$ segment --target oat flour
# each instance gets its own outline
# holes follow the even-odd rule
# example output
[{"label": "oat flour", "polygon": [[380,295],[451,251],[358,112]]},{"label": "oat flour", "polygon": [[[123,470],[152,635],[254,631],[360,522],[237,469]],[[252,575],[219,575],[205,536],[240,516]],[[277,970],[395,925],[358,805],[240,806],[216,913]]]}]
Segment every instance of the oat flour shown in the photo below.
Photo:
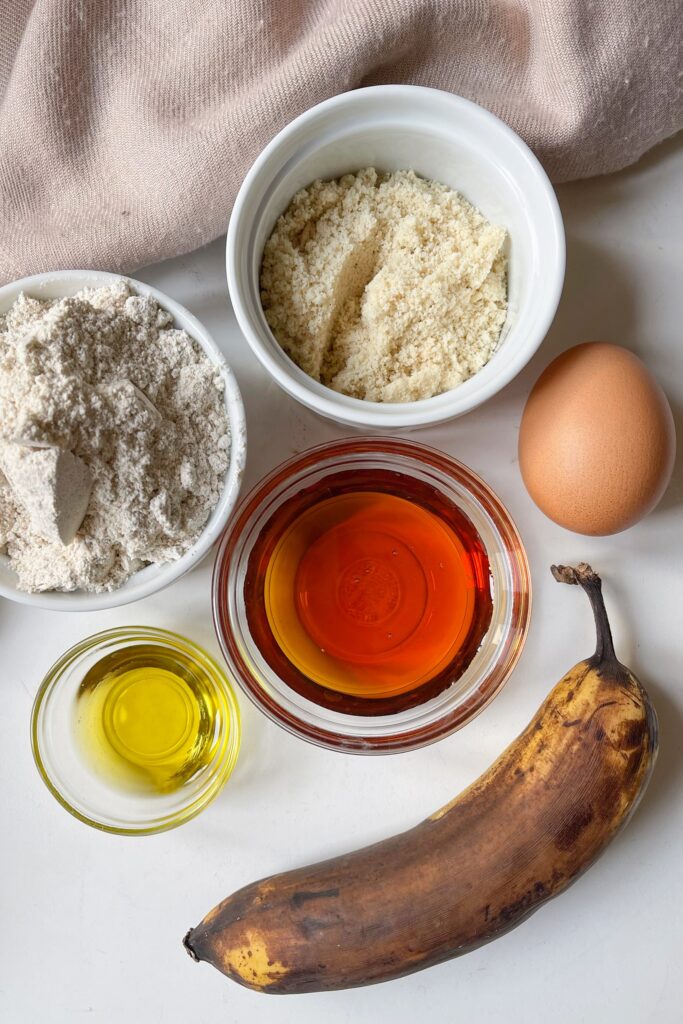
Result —
[{"label": "oat flour", "polygon": [[[149,563],[163,563],[179,558],[196,540],[218,500],[228,466],[230,436],[221,375],[194,340],[173,325],[172,318],[154,299],[136,295],[124,281],[56,301],[41,301],[22,294],[5,316],[0,316],[0,461],[9,471],[0,475],[0,551],[7,554],[24,591],[66,590],[111,591],[120,585],[134,572]],[[72,543],[63,544],[64,529],[50,503],[59,489],[57,471],[64,462],[65,494],[80,472],[79,500],[87,500],[87,511]],[[32,457],[42,449],[58,449],[75,457],[70,461]],[[26,467],[44,465],[50,477],[32,479]],[[12,489],[12,477],[24,486]],[[75,513],[68,507],[62,519]]]}]

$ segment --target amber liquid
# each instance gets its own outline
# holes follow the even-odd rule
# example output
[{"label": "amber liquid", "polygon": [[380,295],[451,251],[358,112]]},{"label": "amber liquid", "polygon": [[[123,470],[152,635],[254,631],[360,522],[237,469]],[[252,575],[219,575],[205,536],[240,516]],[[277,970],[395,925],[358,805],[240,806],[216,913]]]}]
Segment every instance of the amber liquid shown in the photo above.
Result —
[{"label": "amber liquid", "polygon": [[293,689],[320,705],[347,713],[371,715],[385,714],[425,702],[463,674],[478,649],[491,621],[492,607],[489,565],[484,546],[472,523],[458,507],[425,482],[384,470],[345,471],[295,496],[279,508],[261,533],[250,557],[244,593],[251,632],[268,663]]}]

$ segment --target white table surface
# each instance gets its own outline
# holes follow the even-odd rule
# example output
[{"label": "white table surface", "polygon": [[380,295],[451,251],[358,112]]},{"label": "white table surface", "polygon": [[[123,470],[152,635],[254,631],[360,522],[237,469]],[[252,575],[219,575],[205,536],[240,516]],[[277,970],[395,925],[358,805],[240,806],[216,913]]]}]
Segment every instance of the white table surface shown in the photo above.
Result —
[{"label": "white table surface", "polygon": [[[143,623],[181,631],[217,653],[210,617],[210,563],[159,596],[125,608],[97,614],[42,613],[0,602],[1,665],[0,748],[2,752],[0,918],[0,1018],[7,1024],[49,1024],[85,1020],[106,1024],[294,1022],[377,1024],[419,1021],[538,1022],[680,1022],[683,1018],[683,869],[683,457],[663,503],[646,521],[616,538],[582,539],[552,524],[533,506],[521,483],[516,456],[517,431],[525,395],[551,357],[572,344],[596,338],[623,343],[638,352],[665,385],[683,438],[683,334],[681,329],[683,246],[683,145],[673,140],[624,173],[558,188],[569,242],[565,293],[553,329],[533,362],[501,395],[465,418],[413,435],[458,457],[486,479],[508,505],[528,549],[535,593],[531,630],[520,664],[503,692],[473,724],[438,744],[410,754],[368,758],[323,751],[285,734],[242,699],[244,734],[240,761],[226,789],[200,817],[171,833],[136,840],[103,835],[71,818],[48,793],[34,768],[29,743],[29,718],[34,693],[45,671],[66,648],[92,632],[117,625]],[[221,898],[256,878],[361,846],[418,822],[478,776],[526,724],[558,677],[594,648],[589,604],[579,592],[553,583],[548,564],[586,559],[602,572],[619,655],[648,684],[661,718],[661,751],[651,787],[631,824],[593,868],[573,888],[505,937],[460,959],[392,983],[339,993],[271,998],[239,988],[208,966],[192,963],[181,946],[182,935]],[[207,324],[234,367],[246,402],[249,433],[247,487],[291,453],[346,433],[299,407],[268,380],[238,332],[225,290],[222,239],[203,250],[147,269],[136,275],[174,296]]]}]

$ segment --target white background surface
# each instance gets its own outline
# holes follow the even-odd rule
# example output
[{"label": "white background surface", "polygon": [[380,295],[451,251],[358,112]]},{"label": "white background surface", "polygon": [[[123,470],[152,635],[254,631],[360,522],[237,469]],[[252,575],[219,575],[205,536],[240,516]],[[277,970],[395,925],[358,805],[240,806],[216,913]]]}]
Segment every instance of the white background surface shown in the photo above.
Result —
[{"label": "white background surface", "polygon": [[[683,823],[683,457],[661,506],[647,521],[614,539],[577,538],[546,520],[527,498],[517,469],[516,442],[521,410],[530,386],[551,357],[572,344],[596,338],[620,342],[639,352],[668,391],[683,442],[683,336],[682,329],[683,145],[670,141],[633,168],[615,176],[559,187],[568,240],[568,273],[562,303],[552,331],[531,366],[498,397],[463,419],[413,436],[450,452],[483,476],[508,506],[527,546],[535,588],[532,627],[522,660],[504,691],[478,719],[459,733],[421,752],[368,759],[319,750],[282,732],[241,699],[245,739],[238,767],[223,794],[199,818],[171,833],[138,840],[103,835],[73,820],[51,797],[32,765],[28,721],[34,693],[45,671],[65,649],[91,632],[122,624],[150,624],[183,632],[217,654],[210,616],[210,563],[162,594],[134,606],[93,615],[36,612],[0,602],[1,675],[0,736],[1,764],[0,1019],[7,1024],[224,1022],[399,1024],[410,1021],[545,1022],[680,1022],[683,1016],[683,872],[680,867]],[[183,933],[226,894],[259,877],[351,849],[416,823],[479,775],[528,721],[557,678],[594,648],[589,604],[578,591],[554,584],[547,569],[550,562],[586,559],[602,572],[619,655],[650,688],[661,719],[661,751],[653,782],[632,823],[591,871],[570,890],[510,934],[456,961],[398,981],[359,991],[272,998],[241,989],[204,964],[195,965],[180,946]],[[266,378],[237,331],[224,286],[222,240],[202,251],[140,272],[137,276],[169,293],[203,320],[230,359],[246,401],[249,437],[247,488],[282,459],[313,444],[345,433],[295,405]]]}]

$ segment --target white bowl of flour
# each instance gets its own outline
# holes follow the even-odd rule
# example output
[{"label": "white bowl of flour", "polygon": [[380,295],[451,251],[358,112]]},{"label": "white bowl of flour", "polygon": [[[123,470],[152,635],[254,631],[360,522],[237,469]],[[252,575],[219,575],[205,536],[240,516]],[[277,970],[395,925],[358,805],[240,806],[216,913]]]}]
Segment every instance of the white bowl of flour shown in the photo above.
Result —
[{"label": "white bowl of flour", "polygon": [[[392,431],[441,423],[481,405],[513,379],[533,356],[554,318],[565,274],[565,239],[560,211],[552,186],[534,154],[508,126],[480,106],[446,92],[408,85],[386,85],[354,90],[318,104],[286,126],[262,152],[247,175],[235,202],[227,237],[227,279],[234,311],[247,342],[273,379],[294,398],[324,416],[350,426]],[[342,194],[353,176],[353,191],[365,199],[357,184],[375,169],[393,196],[408,172],[416,172],[415,195],[431,190],[438,206],[443,190],[459,193],[487,223],[506,232],[503,254],[507,259],[507,301],[504,327],[497,323],[493,353],[486,339],[493,323],[478,324],[479,304],[462,302],[458,275],[471,254],[458,264],[457,235],[446,223],[420,222],[420,206],[404,197],[397,205],[402,215],[390,233],[389,256],[385,251],[384,228],[392,223],[392,212],[366,203],[356,221],[342,221],[337,253],[320,238],[348,203],[328,195],[338,179]],[[411,232],[419,239],[425,224],[441,235],[427,246],[441,255],[437,265],[407,255],[398,274],[393,256],[411,252]],[[466,333],[469,344],[455,355],[462,371],[443,374],[433,361],[435,351],[450,347],[449,337]],[[362,371],[397,363],[392,325],[406,355],[405,378],[383,379],[380,372],[363,380]],[[287,236],[302,211],[310,215],[303,229],[278,265],[272,235]],[[299,313],[287,322],[285,300],[293,293],[287,275],[304,283],[290,304]],[[312,209],[320,180],[329,184],[322,192],[322,215]],[[452,305],[454,315],[444,318],[440,308]],[[428,377],[438,372],[439,377],[431,391]]]},{"label": "white bowl of flour", "polygon": [[[0,446],[0,535],[10,527],[10,539],[0,536],[0,565],[0,596],[37,607],[66,611],[88,611],[124,605],[159,591],[187,573],[206,556],[221,533],[237,500],[247,455],[244,408],[235,377],[209,333],[189,311],[149,285],[118,275],[92,271],[64,271],[32,276],[0,288],[0,400],[4,410]],[[86,289],[87,307],[70,301]],[[1,507],[3,500],[21,513],[15,518]]]}]

